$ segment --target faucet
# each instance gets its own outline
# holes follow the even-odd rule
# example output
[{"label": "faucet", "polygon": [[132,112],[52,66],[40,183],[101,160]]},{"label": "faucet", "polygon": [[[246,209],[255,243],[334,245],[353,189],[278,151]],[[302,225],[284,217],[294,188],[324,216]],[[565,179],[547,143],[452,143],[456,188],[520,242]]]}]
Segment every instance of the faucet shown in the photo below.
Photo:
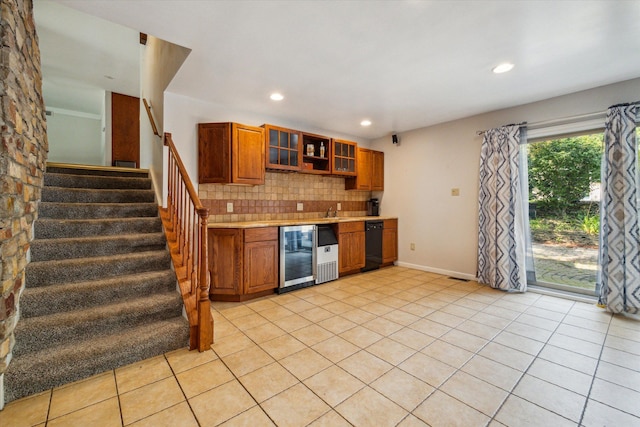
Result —
[{"label": "faucet", "polygon": [[327,211],[325,217],[328,218],[330,217],[330,214],[333,207],[331,206],[330,206]]}]

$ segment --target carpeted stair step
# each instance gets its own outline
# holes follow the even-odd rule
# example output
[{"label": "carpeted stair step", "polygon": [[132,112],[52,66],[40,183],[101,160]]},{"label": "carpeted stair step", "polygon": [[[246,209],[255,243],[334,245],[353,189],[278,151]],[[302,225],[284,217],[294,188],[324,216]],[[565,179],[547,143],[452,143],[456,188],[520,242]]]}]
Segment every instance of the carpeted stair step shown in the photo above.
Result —
[{"label": "carpeted stair step", "polygon": [[150,178],[113,176],[78,175],[74,174],[69,174],[51,173],[49,172],[44,175],[44,185],[52,187],[82,188],[99,189],[142,189],[147,190],[151,189],[152,182]]},{"label": "carpeted stair step", "polygon": [[105,335],[113,331],[134,327],[141,324],[151,323],[169,318],[181,316],[182,310],[182,297],[176,292],[170,291],[165,293],[153,294],[121,302],[97,307],[23,319],[17,326],[15,330],[16,343],[13,350],[15,358],[41,349],[41,343],[47,343],[51,346],[64,345],[71,342],[80,342],[95,336]]},{"label": "carpeted stair step", "polygon": [[190,326],[184,315],[183,301],[177,288],[175,272],[171,268],[171,256],[167,247],[157,204],[148,171],[124,168],[92,167],[48,164],[30,254],[30,263],[26,266],[25,288],[21,296],[21,318],[17,326],[13,358],[4,376],[5,403],[13,400],[183,347],[188,346]]},{"label": "carpeted stair step", "polygon": [[147,170],[124,168],[100,167],[76,167],[58,166],[47,164],[46,173],[59,174],[85,175],[100,176],[110,176],[135,177],[146,178],[150,176]]},{"label": "carpeted stair step", "polygon": [[144,295],[173,291],[177,289],[175,273],[171,270],[163,270],[126,275],[100,280],[93,280],[84,282],[68,283],[25,289],[21,297],[21,318],[49,315],[59,312],[84,309],[111,303],[115,301],[132,299]]},{"label": "carpeted stair step", "polygon": [[161,250],[99,257],[64,260],[42,261],[29,263],[26,268],[26,287],[31,288],[66,283],[70,283],[111,277],[149,271],[170,269],[170,255],[168,250]]},{"label": "carpeted stair step", "polygon": [[154,203],[67,203],[43,202],[39,204],[39,218],[68,219],[85,219],[139,217],[152,217],[158,215],[158,205]]},{"label": "carpeted stair step", "polygon": [[153,233],[162,231],[162,223],[160,217],[144,217],[142,218],[91,219],[76,220],[54,219],[43,218],[36,221],[34,227],[36,239],[48,239],[113,235],[139,233]]},{"label": "carpeted stair step", "polygon": [[42,202],[77,203],[148,203],[155,202],[155,194],[153,190],[120,189],[112,190],[100,190],[81,188],[75,188],[55,187],[45,186],[42,190]]},{"label": "carpeted stair step", "polygon": [[10,401],[123,366],[176,349],[187,347],[189,338],[189,323],[181,316],[123,330],[116,330],[109,334],[98,335],[90,340],[70,343],[62,346],[43,346],[39,351],[13,359],[5,373],[5,401]]},{"label": "carpeted stair step", "polygon": [[165,235],[161,232],[155,233],[144,233],[120,235],[51,239],[35,239],[31,245],[31,262],[81,258],[90,256],[94,257],[114,255],[128,253],[161,250],[166,247]]}]

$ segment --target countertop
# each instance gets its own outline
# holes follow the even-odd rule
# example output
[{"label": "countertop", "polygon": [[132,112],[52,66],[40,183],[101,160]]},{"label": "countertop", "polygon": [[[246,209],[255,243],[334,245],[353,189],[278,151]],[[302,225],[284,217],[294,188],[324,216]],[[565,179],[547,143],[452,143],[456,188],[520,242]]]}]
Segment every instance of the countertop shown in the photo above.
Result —
[{"label": "countertop", "polygon": [[361,216],[357,217],[336,217],[324,218],[326,217],[303,219],[293,219],[271,220],[257,221],[235,222],[211,222],[208,224],[208,228],[253,228],[279,226],[300,225],[305,225],[309,224],[313,225],[322,224],[329,224],[345,222],[366,221],[380,220],[397,219],[397,217],[385,216]]}]

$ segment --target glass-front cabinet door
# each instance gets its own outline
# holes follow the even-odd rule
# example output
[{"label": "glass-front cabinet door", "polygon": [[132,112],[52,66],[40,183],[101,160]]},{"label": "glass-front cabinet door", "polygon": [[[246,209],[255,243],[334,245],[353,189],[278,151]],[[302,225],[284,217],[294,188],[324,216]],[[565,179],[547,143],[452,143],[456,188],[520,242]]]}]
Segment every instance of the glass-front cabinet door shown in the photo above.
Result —
[{"label": "glass-front cabinet door", "polygon": [[301,163],[301,154],[300,145],[301,137],[299,131],[279,127],[266,124],[264,125],[266,138],[266,169],[290,170],[299,171]]},{"label": "glass-front cabinet door", "polygon": [[332,173],[336,175],[351,176],[356,176],[357,173],[356,162],[357,144],[354,142],[336,139],[332,139],[333,146]]}]

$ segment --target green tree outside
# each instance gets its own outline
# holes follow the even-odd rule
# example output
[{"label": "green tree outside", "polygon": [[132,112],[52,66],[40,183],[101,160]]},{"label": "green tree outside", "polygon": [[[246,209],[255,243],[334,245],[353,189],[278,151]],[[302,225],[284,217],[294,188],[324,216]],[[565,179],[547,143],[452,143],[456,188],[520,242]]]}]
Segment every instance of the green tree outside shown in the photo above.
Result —
[{"label": "green tree outside", "polygon": [[591,184],[600,181],[600,168],[603,149],[603,134],[598,134],[570,137],[528,144],[529,189],[531,201],[536,203],[545,210],[552,211],[561,216],[566,215],[568,209],[577,205],[584,198],[589,195]]}]

